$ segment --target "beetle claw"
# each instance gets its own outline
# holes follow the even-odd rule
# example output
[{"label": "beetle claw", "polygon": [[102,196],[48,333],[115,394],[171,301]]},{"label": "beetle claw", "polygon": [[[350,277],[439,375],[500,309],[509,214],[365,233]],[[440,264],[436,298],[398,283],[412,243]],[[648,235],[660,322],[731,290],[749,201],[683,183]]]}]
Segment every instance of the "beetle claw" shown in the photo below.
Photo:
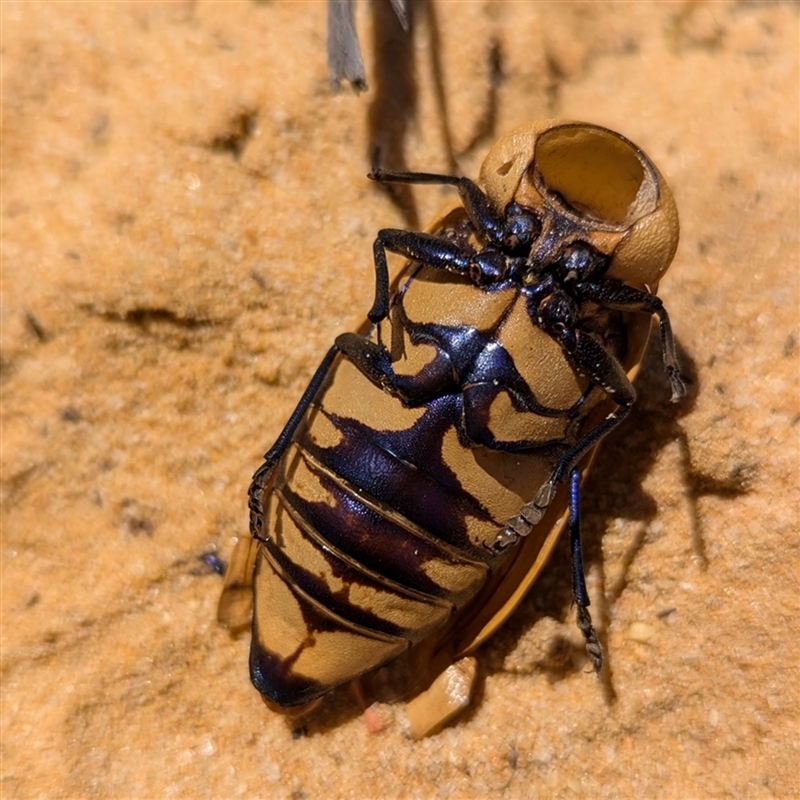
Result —
[{"label": "beetle claw", "polygon": [[671,402],[676,403],[681,401],[686,396],[686,387],[681,377],[680,372],[677,366],[669,366],[667,370],[672,389]]}]

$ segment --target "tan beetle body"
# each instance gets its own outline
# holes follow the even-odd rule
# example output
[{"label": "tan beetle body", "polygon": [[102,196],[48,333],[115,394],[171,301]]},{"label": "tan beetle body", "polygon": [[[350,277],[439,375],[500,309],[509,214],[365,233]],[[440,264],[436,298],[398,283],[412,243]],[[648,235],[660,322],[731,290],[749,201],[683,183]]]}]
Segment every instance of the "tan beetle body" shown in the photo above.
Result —
[{"label": "tan beetle body", "polygon": [[[475,650],[511,613],[540,572],[567,520],[580,553],[577,485],[600,438],[623,418],[633,401],[632,381],[646,346],[653,314],[660,318],[665,364],[676,398],[682,393],[667,316],[654,292],[674,254],[678,237],[677,213],[670,192],[649,158],[619,134],[588,124],[545,121],[517,130],[494,145],[481,170],[480,188],[465,179],[417,174],[374,176],[382,180],[457,184],[464,205],[446,214],[423,234],[381,230],[376,243],[376,300],[363,333],[339,336],[251,486],[251,539],[238,543],[220,603],[220,621],[234,626],[250,615],[250,587],[254,596],[251,674],[255,685],[273,708],[304,708],[339,685],[359,679],[369,693],[375,672],[388,664],[398,694],[414,695],[445,674],[411,711],[415,736],[432,731],[469,699],[469,679],[453,681],[452,665]],[[597,670],[602,656],[588,615],[580,565],[580,585],[574,584],[580,625]],[[385,276],[386,249],[410,258],[389,289]],[[568,474],[572,490],[560,489]]]}]

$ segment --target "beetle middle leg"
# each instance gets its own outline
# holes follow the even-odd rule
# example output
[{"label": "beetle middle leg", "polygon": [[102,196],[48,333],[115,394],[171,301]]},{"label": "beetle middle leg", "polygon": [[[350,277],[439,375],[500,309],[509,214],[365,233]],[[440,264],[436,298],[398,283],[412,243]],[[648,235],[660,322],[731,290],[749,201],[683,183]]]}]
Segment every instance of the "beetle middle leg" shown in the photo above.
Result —
[{"label": "beetle middle leg", "polygon": [[354,333],[345,333],[336,338],[336,346],[373,384],[399,399],[407,406],[418,406],[449,391],[457,390],[458,386],[454,381],[452,364],[447,354],[438,347],[435,358],[417,374],[405,376],[396,374],[392,365],[390,353],[382,343],[376,342]]},{"label": "beetle middle leg", "polygon": [[474,227],[483,233],[487,240],[496,246],[502,246],[507,234],[505,218],[500,214],[486,194],[475,182],[467,178],[433,173],[411,172],[397,172],[375,169],[367,177],[378,182],[451,185],[456,187],[463,206]]}]

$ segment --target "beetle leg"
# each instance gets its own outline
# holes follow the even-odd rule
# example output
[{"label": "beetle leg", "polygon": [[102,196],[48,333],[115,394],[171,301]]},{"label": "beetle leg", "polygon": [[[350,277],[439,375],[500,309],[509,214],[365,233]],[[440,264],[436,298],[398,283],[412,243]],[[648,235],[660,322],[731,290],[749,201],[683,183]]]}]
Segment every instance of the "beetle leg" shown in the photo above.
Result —
[{"label": "beetle leg", "polygon": [[474,227],[485,235],[487,241],[496,246],[502,246],[506,233],[505,221],[487,196],[474,181],[467,178],[430,173],[408,172],[393,172],[375,169],[368,176],[372,181],[420,184],[442,184],[455,186],[465,210]]},{"label": "beetle leg", "polygon": [[636,396],[634,388],[618,361],[598,342],[590,334],[577,330],[564,330],[559,340],[572,364],[576,369],[609,394],[618,407],[603,420],[581,437],[558,461],[551,477],[539,490],[533,500],[523,506],[519,514],[509,520],[489,546],[495,552],[502,551],[530,533],[534,526],[540,522],[555,495],[557,485],[563,482],[576,466],[600,441],[626,418],[630,411]]},{"label": "beetle leg", "polygon": [[378,233],[373,246],[373,252],[376,276],[375,299],[372,307],[368,313],[369,320],[374,323],[380,322],[388,316],[389,302],[389,277],[386,250],[432,267],[445,269],[463,275],[468,275],[472,253],[466,252],[455,243],[441,236],[419,232],[412,232],[399,229],[382,229]]},{"label": "beetle leg", "polygon": [[579,284],[577,288],[582,298],[592,300],[607,308],[640,313],[655,314],[659,320],[662,356],[665,371],[671,383],[672,393],[671,402],[677,402],[687,393],[682,380],[676,354],[674,339],[668,314],[661,299],[655,295],[617,281],[608,280],[604,282]]},{"label": "beetle leg", "polygon": [[280,435],[265,456],[265,461],[254,475],[248,491],[248,504],[250,515],[250,532],[252,539],[239,538],[225,576],[225,583],[218,607],[218,621],[233,630],[249,623],[252,606],[252,582],[256,553],[256,541],[263,541],[263,520],[265,501],[270,492],[276,465],[288,446],[295,431],[327,374],[338,350],[335,343],[329,350],[314,374],[309,385]]},{"label": "beetle leg", "polygon": [[622,422],[629,413],[636,397],[636,392],[619,361],[613,356],[590,334],[577,330],[564,330],[559,340],[566,354],[576,369],[609,395],[619,407],[584,435],[560,460],[551,480],[553,484],[563,482],[567,475],[580,460],[603,438]]},{"label": "beetle leg", "polygon": [[560,409],[550,409],[538,403],[534,395],[523,381],[514,379],[518,377],[515,370],[507,374],[508,382],[504,384],[498,384],[488,381],[472,383],[463,389],[463,400],[462,411],[459,423],[459,432],[470,446],[479,445],[495,451],[515,453],[546,449],[565,445],[563,439],[548,440],[539,438],[514,440],[506,440],[498,439],[491,430],[491,407],[495,399],[502,392],[506,392],[510,399],[515,410],[519,412],[531,412],[543,417],[566,417],[570,414]]},{"label": "beetle leg", "polygon": [[499,552],[514,544],[529,533],[542,519],[549,505],[555,496],[558,483],[562,482],[566,474],[573,471],[579,461],[628,415],[631,406],[621,406],[593,428],[560,459],[551,477],[539,490],[533,500],[523,506],[518,515],[508,520],[489,547],[495,552]]},{"label": "beetle leg", "polygon": [[596,673],[600,673],[603,663],[603,652],[601,644],[592,623],[591,616],[588,610],[590,603],[585,581],[580,526],[580,486],[581,474],[579,468],[573,468],[570,473],[569,492],[569,524],[573,594],[577,609],[576,616],[577,624],[583,635],[586,643],[586,651]]},{"label": "beetle leg", "polygon": [[336,338],[336,346],[373,384],[401,400],[405,405],[413,407],[424,403],[433,398],[458,388],[454,380],[453,369],[448,355],[438,347],[434,360],[415,375],[397,375],[392,366],[390,353],[385,346],[353,333],[345,333]]},{"label": "beetle leg", "polygon": [[263,524],[264,502],[271,490],[275,467],[290,443],[295,431],[308,409],[314,397],[327,376],[329,370],[340,348],[335,344],[329,350],[318,367],[305,391],[281,433],[271,448],[265,455],[265,461],[255,473],[248,491],[248,503],[250,514],[250,533],[254,539],[263,540]]}]

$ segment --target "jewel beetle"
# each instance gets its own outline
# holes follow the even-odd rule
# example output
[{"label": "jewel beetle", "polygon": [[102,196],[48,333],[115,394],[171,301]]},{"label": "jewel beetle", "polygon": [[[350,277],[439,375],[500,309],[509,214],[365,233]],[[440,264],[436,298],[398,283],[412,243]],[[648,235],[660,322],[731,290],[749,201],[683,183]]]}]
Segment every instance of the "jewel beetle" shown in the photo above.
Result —
[{"label": "jewel beetle", "polygon": [[[577,622],[596,672],[602,668],[602,650],[589,615],[580,541],[580,483],[598,443],[628,415],[636,398],[633,384],[654,320],[659,326],[663,364],[675,402],[684,395],[669,318],[656,290],[676,251],[679,233],[677,212],[670,190],[649,157],[622,135],[590,123],[548,120],[524,126],[496,142],[482,165],[479,181],[439,174],[372,172],[375,181],[453,186],[461,202],[422,232],[382,229],[374,241],[375,298],[361,331],[337,336],[249,487],[250,539],[239,540],[218,607],[220,621],[232,627],[252,618],[250,678],[269,706],[291,713],[305,710],[336,687],[354,681],[373,694],[380,691],[378,676],[387,674],[405,697],[423,692],[417,733],[428,733],[469,700],[469,686],[452,691],[454,670],[508,617],[537,577],[563,528],[569,529]],[[390,282],[387,251],[407,259],[397,277]]]}]

